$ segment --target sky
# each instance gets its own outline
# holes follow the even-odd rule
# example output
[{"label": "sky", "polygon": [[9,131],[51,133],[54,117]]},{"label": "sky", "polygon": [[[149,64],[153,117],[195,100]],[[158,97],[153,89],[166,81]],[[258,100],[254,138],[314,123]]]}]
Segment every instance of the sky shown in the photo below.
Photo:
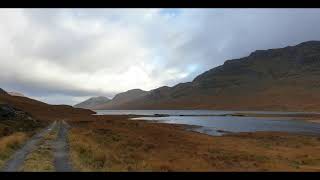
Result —
[{"label": "sky", "polygon": [[172,86],[178,83],[192,81],[197,75],[222,64],[227,60],[247,56],[255,50],[277,48],[295,45],[305,41],[314,40],[320,40],[320,9],[0,9],[0,87],[8,91],[20,92],[27,96],[52,104],[66,104],[73,105],[93,96],[105,96],[111,98],[118,93],[132,89],[139,88],[145,90],[150,90],[163,86]]}]

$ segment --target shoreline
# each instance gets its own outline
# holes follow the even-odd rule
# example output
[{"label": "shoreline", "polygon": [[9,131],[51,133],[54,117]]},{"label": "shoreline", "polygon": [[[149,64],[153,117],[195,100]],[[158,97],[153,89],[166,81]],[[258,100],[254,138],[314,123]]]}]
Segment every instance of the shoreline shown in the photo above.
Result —
[{"label": "shoreline", "polygon": [[276,120],[300,120],[308,122],[316,123],[320,123],[320,113],[314,112],[286,112],[281,111],[272,113],[270,110],[270,112],[266,111],[266,113],[257,113],[246,111],[241,112],[228,113],[220,114],[173,114],[175,115],[167,114],[152,114],[152,115],[134,114],[92,114],[95,116],[102,116],[107,115],[118,116],[129,116],[133,118],[137,117],[211,117],[219,116],[224,117],[249,117],[266,118],[270,117],[271,118],[280,118]]},{"label": "shoreline", "polygon": [[[214,132],[218,134],[210,134],[199,131],[198,131],[195,129],[202,128],[206,128],[203,126],[195,125],[183,124],[167,123],[163,122],[160,120],[152,120],[136,119],[128,118],[128,120],[133,121],[140,121],[145,123],[160,124],[172,125],[174,127],[180,127],[184,129],[185,131],[202,134],[202,135],[206,135],[215,137],[231,135],[245,134],[264,133],[271,133],[269,134],[278,133],[282,133],[296,135],[300,135],[313,136],[320,137],[320,134],[304,132],[296,132],[276,131],[255,131],[249,132],[251,131],[236,132],[228,131],[221,129],[214,130],[216,131]],[[320,120],[314,120],[317,122],[313,122],[313,120],[302,120],[302,121],[306,121],[316,123],[320,123]]]}]

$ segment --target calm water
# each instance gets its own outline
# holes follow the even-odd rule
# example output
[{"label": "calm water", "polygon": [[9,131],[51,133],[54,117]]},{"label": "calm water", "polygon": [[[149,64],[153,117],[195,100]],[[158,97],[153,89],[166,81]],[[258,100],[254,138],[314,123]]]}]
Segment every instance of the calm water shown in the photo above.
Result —
[{"label": "calm water", "polygon": [[[143,115],[166,114],[171,115],[167,117],[148,117],[132,118],[135,120],[155,120],[160,123],[183,124],[199,126],[191,130],[211,135],[221,135],[222,133],[218,131],[220,130],[232,132],[244,132],[267,131],[293,132],[302,133],[320,134],[320,124],[297,120],[291,120],[290,117],[250,117],[228,116],[200,116],[203,115],[219,115],[235,113],[240,112],[246,112],[262,114],[296,114],[300,112],[282,112],[260,111],[226,111],[204,110],[98,110],[97,113],[99,115],[106,114],[119,115],[130,114]],[[186,116],[187,115],[200,115],[198,116]],[[178,116],[183,114],[184,116]]]},{"label": "calm water", "polygon": [[[302,114],[306,112],[292,112],[272,111],[230,111],[210,110],[95,110],[97,113],[97,115],[126,115],[130,114],[139,115],[146,115],[163,114],[167,114],[172,116],[183,115],[219,115],[237,113],[248,113],[267,114]],[[311,113],[317,113],[315,112],[308,112]]]}]

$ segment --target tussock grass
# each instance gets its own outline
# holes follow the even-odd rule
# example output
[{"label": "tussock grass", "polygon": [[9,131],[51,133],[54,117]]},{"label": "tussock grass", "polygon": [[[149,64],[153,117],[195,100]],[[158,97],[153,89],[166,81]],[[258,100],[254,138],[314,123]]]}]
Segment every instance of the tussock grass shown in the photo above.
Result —
[{"label": "tussock grass", "polygon": [[72,146],[71,151],[70,150],[72,162],[75,168],[84,171],[89,171],[92,169],[97,169],[95,170],[101,169],[104,167],[106,160],[106,156],[104,152],[102,151],[102,147],[97,143],[93,141],[88,137],[87,136],[78,134],[76,131],[72,130],[69,134],[69,141],[71,148]]},{"label": "tussock grass", "polygon": [[28,137],[27,137],[26,133],[20,132],[16,132],[18,133],[14,133],[8,136],[3,136],[5,137],[0,138],[0,167],[2,167],[4,165],[5,161],[9,159],[12,154],[21,147],[21,145],[25,142]]},{"label": "tussock grass", "polygon": [[115,153],[115,148],[107,148],[104,146],[108,143],[111,144],[116,143],[120,140],[114,137],[104,138],[105,140],[100,139],[101,137],[96,138],[92,138],[98,135],[91,131],[85,133],[78,129],[72,129],[69,134],[70,150],[72,163],[75,168],[81,171],[129,171],[135,169],[147,169],[141,166],[145,166],[145,162],[136,159],[136,157],[131,154],[132,150],[131,147],[125,148],[124,147],[123,152],[130,152],[128,153],[123,153],[123,156],[119,156],[119,153]]}]

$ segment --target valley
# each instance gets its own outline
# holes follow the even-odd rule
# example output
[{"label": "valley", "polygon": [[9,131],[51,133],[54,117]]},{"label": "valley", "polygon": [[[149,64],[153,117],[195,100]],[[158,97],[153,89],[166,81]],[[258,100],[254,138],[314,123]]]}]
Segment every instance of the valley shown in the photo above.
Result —
[{"label": "valley", "polygon": [[[74,109],[67,106],[58,106],[46,105],[24,97],[12,97],[8,95],[3,95],[1,100],[23,108],[24,103],[32,103],[33,108],[24,108],[30,111],[34,119],[32,128],[22,129],[16,125],[8,124],[2,120],[0,124],[5,124],[13,129],[0,137],[1,150],[0,155],[1,159],[2,171],[6,170],[16,155],[13,155],[24,149],[37,133],[41,132],[47,126],[51,124],[52,133],[48,133],[43,139],[33,143],[31,150],[20,156],[19,162],[23,169],[10,169],[17,171],[71,171],[68,166],[72,166],[72,171],[119,171],[125,172],[130,171],[158,171],[162,172],[175,171],[319,171],[320,163],[320,140],[319,136],[280,132],[267,132],[233,133],[220,136],[212,136],[187,130],[190,126],[179,124],[164,124],[130,119],[142,117],[138,115],[95,115],[90,111],[82,109]],[[57,162],[57,150],[60,146],[56,144],[61,131],[59,127],[65,121],[68,125],[68,133],[63,133],[69,145],[67,149],[62,148],[64,160]],[[51,110],[44,114],[43,112],[46,108]],[[13,122],[22,122],[17,119],[12,119]],[[61,169],[56,165],[62,162]],[[36,109],[41,109],[40,113]]]}]

